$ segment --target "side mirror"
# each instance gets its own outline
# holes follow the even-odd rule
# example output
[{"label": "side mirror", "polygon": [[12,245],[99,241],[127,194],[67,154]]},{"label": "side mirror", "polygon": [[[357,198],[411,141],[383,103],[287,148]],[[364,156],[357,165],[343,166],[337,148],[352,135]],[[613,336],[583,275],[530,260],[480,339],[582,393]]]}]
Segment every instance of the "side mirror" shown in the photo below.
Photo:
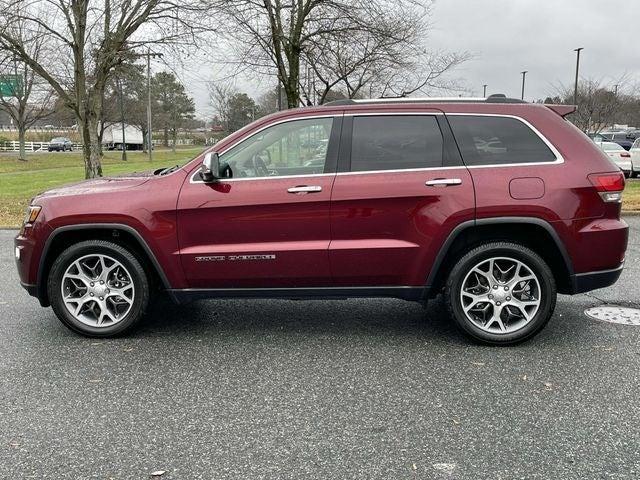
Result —
[{"label": "side mirror", "polygon": [[206,153],[202,164],[200,172],[200,176],[205,183],[211,183],[215,182],[219,175],[219,157],[217,152],[209,152],[211,153]]}]

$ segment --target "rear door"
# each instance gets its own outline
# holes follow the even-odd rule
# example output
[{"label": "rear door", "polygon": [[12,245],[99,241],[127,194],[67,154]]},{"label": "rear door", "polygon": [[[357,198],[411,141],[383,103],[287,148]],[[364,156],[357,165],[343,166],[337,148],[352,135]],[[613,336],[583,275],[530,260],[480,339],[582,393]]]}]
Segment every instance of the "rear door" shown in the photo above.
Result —
[{"label": "rear door", "polygon": [[340,154],[339,172],[335,181],[332,196],[330,262],[335,286],[424,286],[433,263],[443,242],[456,225],[474,217],[474,190],[470,174],[462,163],[444,115],[439,110],[424,110],[417,113],[371,113],[345,114]]},{"label": "rear door", "polygon": [[178,203],[178,221],[181,262],[190,288],[257,288],[329,286],[331,282],[328,255],[330,236],[330,196],[336,168],[338,143],[341,125],[341,115],[292,119],[269,125],[220,154],[221,170],[232,174],[232,178],[224,178],[212,184],[204,184],[195,172],[182,188]]}]

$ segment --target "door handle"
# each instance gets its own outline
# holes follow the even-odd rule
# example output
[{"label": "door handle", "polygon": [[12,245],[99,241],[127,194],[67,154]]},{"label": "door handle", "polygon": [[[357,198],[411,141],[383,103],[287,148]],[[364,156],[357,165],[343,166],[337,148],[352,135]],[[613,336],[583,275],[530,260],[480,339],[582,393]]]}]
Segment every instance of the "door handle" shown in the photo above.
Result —
[{"label": "door handle", "polygon": [[439,178],[435,179],[424,182],[426,186],[444,187],[449,186],[460,185],[462,184],[462,180],[458,178]]},{"label": "door handle", "polygon": [[288,193],[315,193],[323,191],[321,186],[308,186],[304,185],[302,186],[297,186],[288,188]]}]

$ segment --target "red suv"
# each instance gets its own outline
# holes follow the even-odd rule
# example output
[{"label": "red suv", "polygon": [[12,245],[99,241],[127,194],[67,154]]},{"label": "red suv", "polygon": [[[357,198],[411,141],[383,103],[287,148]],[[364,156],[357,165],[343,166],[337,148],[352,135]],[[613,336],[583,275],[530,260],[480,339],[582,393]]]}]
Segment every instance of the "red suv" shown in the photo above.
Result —
[{"label": "red suv", "polygon": [[209,297],[310,299],[314,298],[391,297],[422,302],[442,292],[452,318],[465,333],[486,343],[505,344],[519,342],[539,332],[553,314],[557,293],[574,294],[614,284],[622,271],[629,227],[620,218],[624,175],[594,143],[564,118],[574,107],[536,105],[495,95],[486,99],[420,99],[340,101],[319,107],[284,111],[261,119],[224,139],[210,151],[184,165],[141,175],[91,180],[47,192],[34,198],[15,244],[17,265],[23,286],[45,306],[50,305],[63,323],[80,334],[103,337],[118,334],[133,326],[142,316],[153,294],[164,292],[177,303]]}]

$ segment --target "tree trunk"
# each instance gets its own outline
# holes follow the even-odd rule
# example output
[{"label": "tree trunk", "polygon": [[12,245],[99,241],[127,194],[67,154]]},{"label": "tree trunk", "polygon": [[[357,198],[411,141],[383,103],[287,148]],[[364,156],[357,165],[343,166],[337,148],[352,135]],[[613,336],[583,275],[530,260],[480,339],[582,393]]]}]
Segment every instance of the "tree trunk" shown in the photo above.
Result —
[{"label": "tree trunk", "polygon": [[174,127],[172,133],[173,138],[171,139],[173,140],[172,147],[172,151],[175,155],[176,151],[177,135],[177,127]]},{"label": "tree trunk", "polygon": [[18,160],[22,161],[26,161],[25,142],[26,130],[23,126],[19,125],[18,128],[19,150]]},{"label": "tree trunk", "polygon": [[163,138],[164,146],[167,147],[169,146],[169,141],[168,128],[166,127],[164,127],[163,132],[164,137]]},{"label": "tree trunk", "polygon": [[85,178],[88,179],[102,176],[102,171],[100,159],[100,152],[98,136],[98,123],[94,120],[82,119],[78,119],[78,123],[81,134],[83,145],[83,152],[85,167]]}]

